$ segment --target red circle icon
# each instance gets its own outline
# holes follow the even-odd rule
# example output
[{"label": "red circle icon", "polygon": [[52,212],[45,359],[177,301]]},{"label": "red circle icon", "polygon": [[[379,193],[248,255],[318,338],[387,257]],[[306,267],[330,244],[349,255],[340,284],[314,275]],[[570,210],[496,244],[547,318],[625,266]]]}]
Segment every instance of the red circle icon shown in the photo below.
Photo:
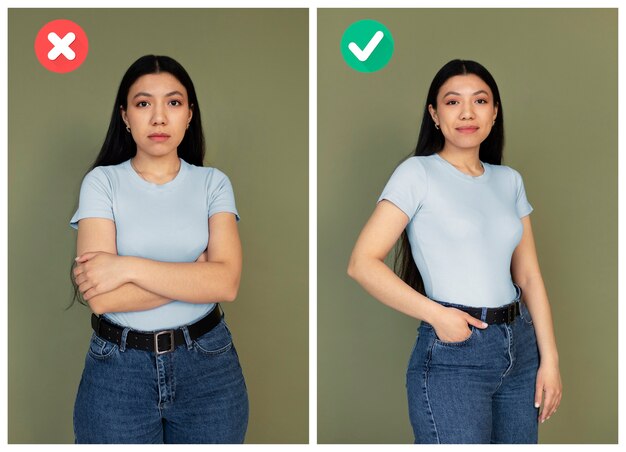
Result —
[{"label": "red circle icon", "polygon": [[70,72],[78,68],[85,61],[88,51],[88,40],[86,35],[82,28],[77,24],[69,20],[59,19],[47,23],[40,29],[36,37],[34,46],[36,55],[39,61],[44,67],[50,71],[60,73],[65,73]]}]

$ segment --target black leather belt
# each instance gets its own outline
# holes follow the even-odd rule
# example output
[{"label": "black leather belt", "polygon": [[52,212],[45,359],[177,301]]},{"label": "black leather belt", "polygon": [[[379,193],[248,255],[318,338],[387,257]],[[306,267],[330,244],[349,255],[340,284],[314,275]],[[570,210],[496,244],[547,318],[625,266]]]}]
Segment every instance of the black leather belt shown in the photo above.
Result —
[{"label": "black leather belt", "polygon": [[[152,333],[143,333],[132,330],[128,332],[126,340],[126,347],[138,349],[146,351],[153,351],[158,355],[168,353],[174,350],[177,346],[187,344],[184,335],[182,328],[160,331]],[[103,316],[91,315],[91,324],[93,329],[98,336],[108,341],[121,345],[122,334],[125,328],[117,326],[106,320]],[[191,341],[205,334],[219,324],[222,317],[218,304],[210,313],[198,321],[192,324],[187,326],[188,331]]]},{"label": "black leather belt", "polygon": [[[520,313],[520,306],[522,294],[522,290],[521,287],[514,283],[517,290],[517,295],[515,301],[505,306],[494,308],[487,308],[486,317],[484,322],[488,324],[495,324],[504,323],[511,324]],[[455,305],[454,308],[461,310],[480,320],[482,319],[482,314],[483,308],[477,307],[472,307]]]},{"label": "black leather belt", "polygon": [[[514,302],[505,306],[497,308],[487,308],[486,317],[484,322],[488,324],[512,323],[520,313],[519,301]],[[462,307],[455,307],[455,308],[463,311],[480,320],[482,319],[482,308]]]}]

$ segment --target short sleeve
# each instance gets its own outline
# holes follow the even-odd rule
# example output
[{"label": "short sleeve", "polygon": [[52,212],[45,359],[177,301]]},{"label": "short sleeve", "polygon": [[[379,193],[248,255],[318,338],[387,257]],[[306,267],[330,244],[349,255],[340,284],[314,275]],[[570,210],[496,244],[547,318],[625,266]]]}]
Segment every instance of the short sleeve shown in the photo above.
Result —
[{"label": "short sleeve", "polygon": [[511,168],[514,175],[515,185],[516,207],[518,217],[521,218],[528,215],[533,211],[533,207],[531,205],[528,201],[526,196],[525,189],[523,181],[521,174],[517,171],[515,169]]},{"label": "short sleeve", "polygon": [[208,190],[208,217],[221,212],[230,212],[234,214],[238,222],[240,218],[236,208],[233,187],[228,177],[222,172],[214,168],[213,167]]},{"label": "short sleeve", "polygon": [[75,229],[78,229],[78,223],[80,219],[91,217],[110,219],[114,221],[112,202],[113,198],[111,184],[106,174],[101,167],[96,167],[85,176],[81,186],[79,198],[79,207],[73,216],[70,221],[70,226]]},{"label": "short sleeve", "polygon": [[383,190],[377,202],[379,202],[384,199],[390,201],[405,213],[408,217],[410,221],[419,210],[426,196],[428,187],[426,171],[419,157],[411,157],[403,162],[396,168]]}]

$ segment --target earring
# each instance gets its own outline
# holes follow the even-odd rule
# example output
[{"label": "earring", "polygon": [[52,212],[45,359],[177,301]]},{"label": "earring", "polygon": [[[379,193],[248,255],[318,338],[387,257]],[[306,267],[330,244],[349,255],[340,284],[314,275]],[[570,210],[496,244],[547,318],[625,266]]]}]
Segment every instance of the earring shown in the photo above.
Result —
[{"label": "earring", "polygon": [[435,127],[438,131],[439,129],[439,127],[437,123],[435,123]]},{"label": "earring", "polygon": [[188,123],[186,129],[189,129],[190,123]]},{"label": "earring", "polygon": [[126,130],[129,134],[131,131],[131,130],[128,125],[126,126]]}]

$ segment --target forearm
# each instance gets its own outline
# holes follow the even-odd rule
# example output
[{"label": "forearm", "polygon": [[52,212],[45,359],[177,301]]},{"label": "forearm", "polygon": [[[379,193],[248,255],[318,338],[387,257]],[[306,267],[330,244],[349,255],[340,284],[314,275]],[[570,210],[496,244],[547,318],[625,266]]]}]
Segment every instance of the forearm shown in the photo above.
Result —
[{"label": "forearm", "polygon": [[227,302],[235,299],[239,285],[239,273],[227,264],[218,262],[168,263],[137,257],[128,257],[128,273],[129,281],[146,290],[167,298],[193,303]]},{"label": "forearm", "polygon": [[540,274],[522,283],[518,283],[522,289],[523,293],[523,299],[527,306],[532,318],[537,340],[540,355],[542,362],[549,361],[558,364],[559,360],[553,324],[551,309],[548,299],[543,280]]},{"label": "forearm", "polygon": [[93,312],[97,314],[119,312],[129,312],[149,310],[166,304],[172,301],[172,299],[150,292],[132,283],[126,283],[115,290],[92,297],[88,303]]},{"label": "forearm", "polygon": [[408,285],[389,268],[384,262],[374,258],[361,258],[350,262],[348,273],[355,280],[371,295],[384,304],[411,317],[431,323],[440,314],[441,306],[421,294]]}]

